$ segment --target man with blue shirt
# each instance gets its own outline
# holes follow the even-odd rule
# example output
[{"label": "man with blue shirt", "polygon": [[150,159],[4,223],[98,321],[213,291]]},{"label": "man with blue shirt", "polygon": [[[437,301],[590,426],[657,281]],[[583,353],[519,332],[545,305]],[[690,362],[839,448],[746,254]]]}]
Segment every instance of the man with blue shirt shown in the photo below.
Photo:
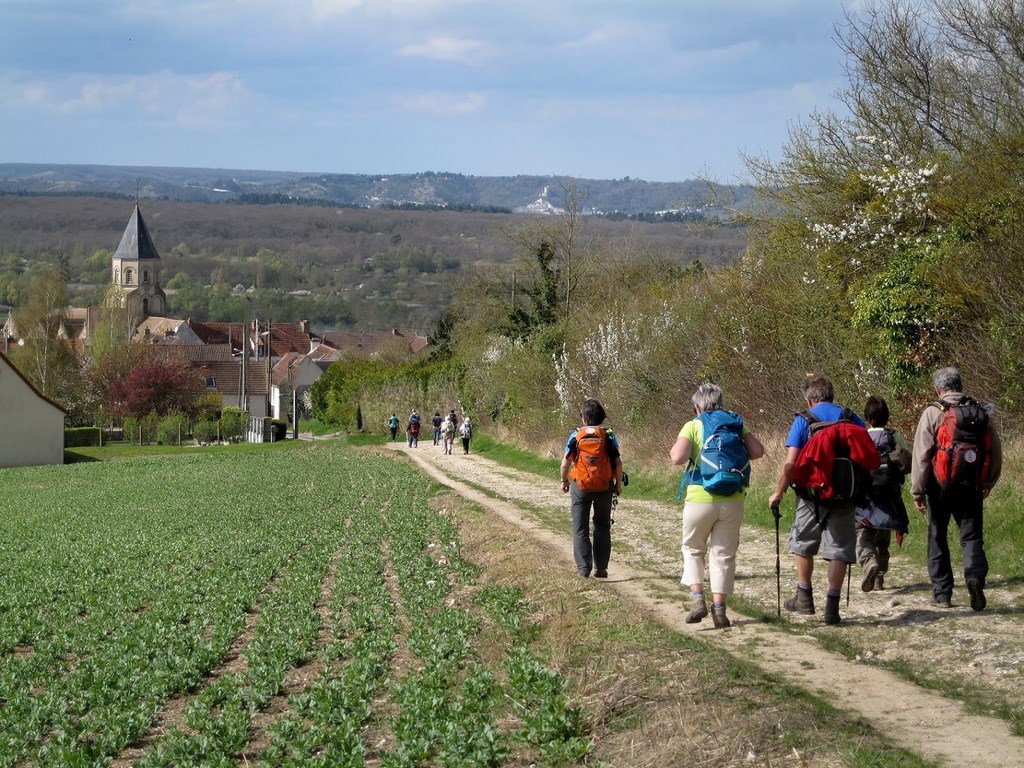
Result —
[{"label": "man with blue shirt", "polygon": [[[795,558],[797,589],[795,595],[783,603],[786,610],[807,615],[815,613],[812,588],[814,558],[820,551],[822,558],[828,562],[827,581],[828,585],[824,621],[829,625],[840,624],[839,603],[848,564],[856,561],[856,534],[853,503],[829,507],[827,511],[819,509],[815,502],[797,496],[794,520],[787,547]],[[810,420],[801,413],[796,416],[786,440],[787,453],[774,492],[769,498],[769,507],[777,507],[793,479],[793,471],[800,453],[811,437],[811,421],[833,422],[845,417],[861,427],[866,426],[860,417],[835,404],[832,383],[822,374],[808,374],[801,383],[801,390]]]}]

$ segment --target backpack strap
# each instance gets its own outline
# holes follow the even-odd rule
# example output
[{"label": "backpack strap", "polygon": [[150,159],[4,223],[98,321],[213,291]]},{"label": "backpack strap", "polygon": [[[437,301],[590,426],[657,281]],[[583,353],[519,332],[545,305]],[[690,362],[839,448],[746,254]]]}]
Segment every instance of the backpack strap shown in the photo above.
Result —
[{"label": "backpack strap", "polygon": [[821,419],[812,413],[808,410],[802,410],[804,411],[797,412],[795,416],[802,417],[807,421],[810,426],[821,421]]},{"label": "backpack strap", "polygon": [[810,434],[813,434],[823,428],[829,426],[839,423],[855,423],[855,415],[852,410],[847,407],[843,407],[838,417],[834,420],[828,421],[824,421],[809,410],[802,411],[795,414],[804,418],[808,422]]}]

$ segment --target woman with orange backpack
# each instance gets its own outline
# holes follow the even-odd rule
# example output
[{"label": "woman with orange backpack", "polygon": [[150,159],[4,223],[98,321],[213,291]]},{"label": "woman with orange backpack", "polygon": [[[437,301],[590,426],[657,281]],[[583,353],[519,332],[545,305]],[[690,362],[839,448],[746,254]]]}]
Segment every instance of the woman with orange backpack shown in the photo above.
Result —
[{"label": "woman with orange backpack", "polygon": [[[606,417],[605,409],[597,399],[587,399],[581,409],[582,425],[571,433],[566,444],[561,469],[561,488],[563,493],[570,493],[571,505],[574,557],[579,575],[586,578],[592,574],[597,578],[606,578],[611,549],[610,529],[613,496],[618,496],[623,485],[622,464],[617,440],[611,429],[601,426]],[[593,533],[591,539],[591,517],[593,521]]]}]

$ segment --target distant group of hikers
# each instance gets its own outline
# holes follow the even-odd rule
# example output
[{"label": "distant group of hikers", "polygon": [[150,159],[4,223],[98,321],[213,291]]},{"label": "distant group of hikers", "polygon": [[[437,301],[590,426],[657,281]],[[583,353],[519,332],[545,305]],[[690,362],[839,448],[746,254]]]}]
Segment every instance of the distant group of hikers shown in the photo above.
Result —
[{"label": "distant group of hikers", "polygon": [[[464,454],[468,454],[473,433],[473,426],[467,414],[460,422],[455,410],[451,409],[447,416],[443,417],[437,410],[432,418],[433,436],[433,446],[441,445],[446,456],[452,454],[456,435],[461,438]],[[406,438],[409,448],[418,447],[422,419],[417,410],[413,409],[408,417],[406,427]],[[388,425],[392,442],[396,441],[400,421],[394,411],[388,419]]]},{"label": "distant group of hikers", "polygon": [[[946,366],[933,373],[934,400],[920,415],[911,448],[889,424],[889,407],[882,397],[868,397],[862,417],[835,403],[832,381],[820,374],[807,374],[799,388],[806,408],[795,415],[785,442],[787,452],[768,503],[775,518],[778,538],[779,506],[789,487],[796,492],[796,507],[787,547],[795,560],[796,590],[782,605],[787,611],[810,615],[816,612],[812,583],[814,560],[819,553],[827,564],[824,623],[840,624],[840,595],[848,569],[855,561],[862,567],[862,591],[884,590],[893,536],[900,546],[910,524],[902,492],[907,474],[914,507],[928,518],[928,567],[934,608],[951,608],[954,582],[948,538],[950,520],[958,525],[968,603],[974,611],[985,610],[988,567],[983,544],[983,503],[1001,475],[1002,454],[999,436],[991,417],[992,409],[965,395],[959,370]],[[710,613],[715,628],[729,627],[725,600],[733,591],[745,496],[750,477],[750,462],[764,456],[764,445],[749,431],[740,415],[724,408],[723,391],[715,384],[701,384],[691,398],[695,417],[684,424],[669,452],[673,464],[686,466],[679,488],[683,503],[681,584],[689,589],[690,603],[686,623],[700,623],[709,613],[703,585],[707,566],[712,596]],[[628,478],[623,472],[619,443],[613,431],[604,425],[606,414],[599,400],[587,399],[581,409],[582,425],[569,434],[561,467],[561,490],[570,494],[574,559],[579,576],[607,578],[611,549],[612,508]]]}]

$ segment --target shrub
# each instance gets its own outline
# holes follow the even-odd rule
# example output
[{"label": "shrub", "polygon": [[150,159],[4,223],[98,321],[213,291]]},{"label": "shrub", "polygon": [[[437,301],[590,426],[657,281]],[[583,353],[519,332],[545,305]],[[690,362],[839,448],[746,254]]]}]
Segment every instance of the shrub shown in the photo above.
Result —
[{"label": "shrub", "polygon": [[149,415],[141,419],[133,417],[126,417],[124,421],[124,441],[141,445],[151,444],[156,438],[157,426],[159,420],[155,412],[151,412]]},{"label": "shrub", "polygon": [[193,426],[193,436],[196,441],[201,444],[211,444],[219,440],[220,432],[220,422],[211,419],[205,418],[200,420]]},{"label": "shrub", "polygon": [[288,423],[286,420],[278,419],[271,419],[272,439],[274,441],[281,441],[287,439],[288,429]]},{"label": "shrub", "polygon": [[100,429],[97,427],[77,427],[65,429],[64,434],[64,445],[66,448],[87,446],[96,446],[100,445]]},{"label": "shrub", "polygon": [[185,416],[179,413],[177,414],[171,414],[162,418],[157,425],[156,436],[158,444],[165,445],[180,445],[183,434],[187,435],[187,424]]},{"label": "shrub", "polygon": [[234,407],[228,407],[223,409],[221,416],[221,439],[230,442],[237,442],[243,439],[247,423],[247,415],[240,408]]}]

